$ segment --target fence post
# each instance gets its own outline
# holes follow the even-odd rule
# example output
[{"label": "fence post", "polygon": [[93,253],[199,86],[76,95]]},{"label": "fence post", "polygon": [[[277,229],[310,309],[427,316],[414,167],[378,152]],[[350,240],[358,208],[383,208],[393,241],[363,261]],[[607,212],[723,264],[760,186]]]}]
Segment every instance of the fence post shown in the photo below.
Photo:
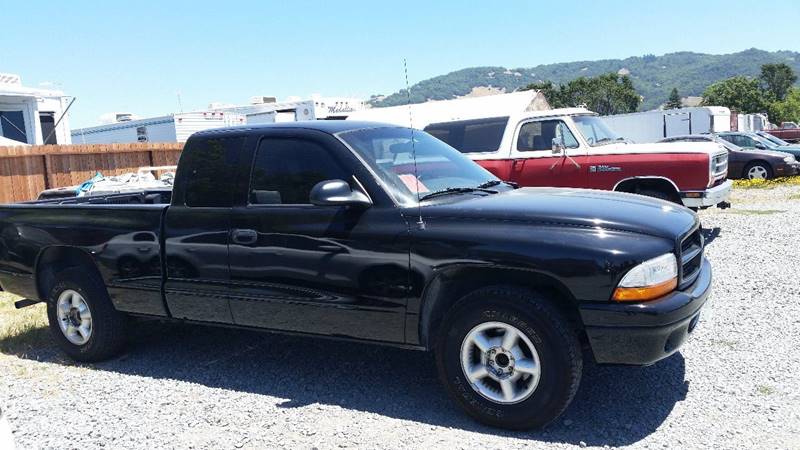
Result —
[{"label": "fence post", "polygon": [[43,174],[44,184],[45,190],[50,189],[51,183],[50,185],[49,174],[48,155],[43,153],[42,157],[43,165]]}]

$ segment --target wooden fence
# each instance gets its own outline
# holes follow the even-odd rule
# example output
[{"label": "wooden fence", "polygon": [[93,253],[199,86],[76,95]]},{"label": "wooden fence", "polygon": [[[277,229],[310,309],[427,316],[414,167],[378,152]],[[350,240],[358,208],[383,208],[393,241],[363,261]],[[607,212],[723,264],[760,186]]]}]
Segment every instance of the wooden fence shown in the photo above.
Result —
[{"label": "wooden fence", "polygon": [[152,166],[176,165],[183,146],[182,142],[134,144],[55,145],[48,145],[24,147],[0,147],[0,203],[9,203],[36,199],[41,190],[80,184],[95,175],[98,171],[105,175],[116,175],[128,172],[135,172],[139,167]]}]

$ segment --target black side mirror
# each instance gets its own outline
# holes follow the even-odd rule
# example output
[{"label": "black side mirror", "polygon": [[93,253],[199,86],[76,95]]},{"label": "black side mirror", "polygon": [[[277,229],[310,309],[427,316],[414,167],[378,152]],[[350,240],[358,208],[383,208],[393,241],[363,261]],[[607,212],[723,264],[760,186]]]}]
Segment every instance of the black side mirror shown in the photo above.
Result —
[{"label": "black side mirror", "polygon": [[367,195],[360,191],[351,189],[350,185],[346,181],[336,179],[318,182],[312,189],[310,193],[310,203],[319,206],[346,206],[366,208],[372,205],[372,202]]},{"label": "black side mirror", "polygon": [[755,148],[762,150],[765,150],[766,148],[766,146],[764,144],[760,143],[755,143]]}]

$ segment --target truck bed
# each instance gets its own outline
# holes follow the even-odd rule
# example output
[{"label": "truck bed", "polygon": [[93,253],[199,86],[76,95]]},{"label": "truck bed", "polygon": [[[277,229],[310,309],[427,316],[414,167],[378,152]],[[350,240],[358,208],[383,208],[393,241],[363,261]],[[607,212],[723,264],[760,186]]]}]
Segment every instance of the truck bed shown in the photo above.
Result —
[{"label": "truck bed", "polygon": [[166,311],[161,293],[163,267],[162,254],[162,217],[168,206],[169,193],[143,191],[123,194],[26,202],[0,206],[0,288],[34,300],[45,300],[48,293],[40,291],[37,285],[43,271],[61,269],[48,263],[52,255],[69,250],[73,259],[88,258],[93,259],[106,285],[117,310],[143,314],[165,315]]}]

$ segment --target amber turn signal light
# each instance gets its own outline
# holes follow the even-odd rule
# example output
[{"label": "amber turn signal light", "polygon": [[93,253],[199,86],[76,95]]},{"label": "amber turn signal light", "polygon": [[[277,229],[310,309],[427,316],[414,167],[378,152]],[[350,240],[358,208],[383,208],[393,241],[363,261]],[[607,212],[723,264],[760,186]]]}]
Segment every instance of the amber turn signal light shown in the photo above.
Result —
[{"label": "amber turn signal light", "polygon": [[642,287],[619,287],[615,289],[612,297],[615,301],[624,302],[646,301],[655,299],[675,290],[677,286],[677,278],[673,278],[664,282],[650,286]]}]

